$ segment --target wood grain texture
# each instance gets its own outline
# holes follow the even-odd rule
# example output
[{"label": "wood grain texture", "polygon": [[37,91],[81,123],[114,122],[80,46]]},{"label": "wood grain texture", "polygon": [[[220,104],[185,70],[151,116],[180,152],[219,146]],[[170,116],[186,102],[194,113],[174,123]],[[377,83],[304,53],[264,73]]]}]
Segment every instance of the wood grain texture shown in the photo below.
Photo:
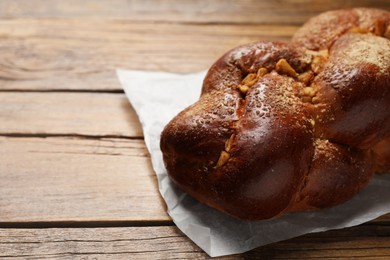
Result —
[{"label": "wood grain texture", "polygon": [[158,191],[156,177],[151,167],[149,156],[142,140],[132,140],[103,138],[99,139],[59,138],[10,138],[0,137],[0,223],[15,222],[58,222],[87,221],[132,221],[137,222],[152,221],[170,221],[163,202]]},{"label": "wood grain texture", "polygon": [[0,92],[0,134],[43,135],[75,135],[98,136],[115,136],[137,138],[142,138],[143,134],[138,118],[124,94],[90,93],[58,93],[54,92],[44,93],[31,93],[33,92],[22,93],[18,92],[14,93]]},{"label": "wood grain texture", "polygon": [[84,19],[22,19],[0,20],[0,86],[0,90],[122,90],[115,74],[117,68],[166,71],[181,73],[192,72],[208,69],[217,58],[230,49],[239,45],[260,40],[288,40],[298,27],[292,26],[239,25],[206,25],[159,23],[143,23],[120,20]]},{"label": "wood grain texture", "polygon": [[[108,228],[30,229],[0,229],[0,259],[17,258],[89,259],[202,259],[210,259],[203,251],[181,233],[177,228],[173,227],[132,227]],[[390,226],[362,226],[342,230],[338,230],[321,233],[311,234],[258,248],[244,254],[218,258],[216,259],[349,259],[353,258],[364,259],[390,259]]]},{"label": "wood grain texture", "polygon": [[310,17],[324,11],[335,9],[353,7],[359,6],[374,7],[390,10],[390,2],[386,0],[380,0],[372,1],[368,0],[340,1],[325,0],[323,1],[301,0],[287,0],[269,1],[247,0],[215,0],[211,1],[203,0],[192,1],[170,0],[113,0],[109,1],[105,0],[89,0],[81,2],[77,0],[60,1],[60,0],[45,1],[41,0],[13,0],[13,1],[0,1],[0,17],[4,18],[23,17],[31,17],[35,18],[50,17],[84,17],[117,18],[133,21],[152,21],[156,22],[167,21],[171,22],[204,23],[259,23],[268,24],[272,23],[283,24],[301,24]]}]

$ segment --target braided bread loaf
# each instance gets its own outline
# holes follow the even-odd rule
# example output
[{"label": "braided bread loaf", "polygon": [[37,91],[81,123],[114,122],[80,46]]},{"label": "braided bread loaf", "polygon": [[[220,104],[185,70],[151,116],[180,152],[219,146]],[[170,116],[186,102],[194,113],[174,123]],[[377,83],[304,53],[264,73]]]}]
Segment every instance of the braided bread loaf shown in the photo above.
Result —
[{"label": "braided bread loaf", "polygon": [[310,20],[295,33],[291,43],[269,42],[259,42],[235,48],[224,55],[210,68],[204,82],[200,100],[180,113],[165,127],[161,137],[161,147],[164,161],[170,177],[178,186],[201,202],[238,218],[253,220],[267,219],[296,211],[316,210],[334,206],[351,198],[367,185],[374,172],[390,171],[390,12],[375,9],[357,8],[326,12]]}]

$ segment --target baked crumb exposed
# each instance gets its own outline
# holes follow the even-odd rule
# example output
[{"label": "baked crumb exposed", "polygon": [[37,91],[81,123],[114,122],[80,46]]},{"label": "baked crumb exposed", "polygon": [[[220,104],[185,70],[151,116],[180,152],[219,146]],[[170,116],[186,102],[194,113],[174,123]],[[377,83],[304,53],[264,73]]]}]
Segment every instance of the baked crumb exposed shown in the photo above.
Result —
[{"label": "baked crumb exposed", "polygon": [[249,86],[245,85],[239,85],[239,89],[242,94],[245,95],[246,95],[249,89]]},{"label": "baked crumb exposed", "polygon": [[215,168],[217,168],[221,167],[226,164],[230,157],[230,152],[232,148],[233,144],[233,141],[235,137],[235,136],[234,132],[230,137],[225,143],[225,150],[221,151],[221,153],[217,163],[216,164]]},{"label": "baked crumb exposed", "polygon": [[261,77],[268,73],[268,70],[265,68],[261,68],[256,72],[258,73],[250,73],[242,80],[240,85],[238,87],[239,90],[242,95],[242,98],[246,98],[245,97],[248,91],[259,79]]},{"label": "baked crumb exposed", "polygon": [[280,59],[277,63],[276,62],[275,69],[279,74],[284,75],[286,75],[294,78],[298,76],[297,72],[294,69],[287,61],[286,59]]},{"label": "baked crumb exposed", "polygon": [[224,151],[222,151],[220,155],[219,159],[216,165],[216,168],[218,168],[224,165],[225,164],[226,164],[230,157],[230,154],[228,152]]},{"label": "baked crumb exposed", "polygon": [[251,73],[249,74],[242,80],[242,84],[247,86],[250,87],[254,85],[257,80],[256,74],[255,73]]},{"label": "baked crumb exposed", "polygon": [[226,152],[230,152],[231,150],[233,141],[235,137],[235,134],[232,134],[228,140],[226,141],[225,146],[225,150]]},{"label": "baked crumb exposed", "polygon": [[319,74],[323,69],[327,61],[327,57],[320,55],[316,56],[314,56],[312,61],[311,66],[312,71],[316,74]]},{"label": "baked crumb exposed", "polygon": [[309,85],[311,81],[314,77],[314,75],[313,71],[310,70],[302,73],[298,76],[298,80],[306,85]]},{"label": "baked crumb exposed", "polygon": [[259,78],[267,74],[268,72],[269,71],[265,68],[260,68],[257,73],[257,78]]},{"label": "baked crumb exposed", "polygon": [[316,94],[316,90],[312,87],[306,87],[302,89],[301,89],[299,93],[299,96],[303,102],[312,103],[312,99]]},{"label": "baked crumb exposed", "polygon": [[356,33],[365,34],[370,32],[367,30],[367,29],[359,27],[355,27],[351,28],[348,32],[352,33]]}]

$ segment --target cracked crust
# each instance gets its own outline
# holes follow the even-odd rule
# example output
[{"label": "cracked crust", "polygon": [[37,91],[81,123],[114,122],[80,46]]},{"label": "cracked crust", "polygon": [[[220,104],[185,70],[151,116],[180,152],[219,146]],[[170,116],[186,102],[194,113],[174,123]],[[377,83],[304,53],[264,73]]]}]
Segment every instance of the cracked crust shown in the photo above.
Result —
[{"label": "cracked crust", "polygon": [[359,8],[328,12],[313,18],[296,33],[291,44],[276,42],[260,42],[235,48],[224,55],[211,67],[204,81],[201,98],[174,118],[165,128],[161,137],[161,147],[165,164],[171,179],[185,191],[200,201],[238,218],[255,220],[272,218],[294,211],[315,210],[333,206],[348,200],[367,185],[374,172],[390,170],[389,143],[390,131],[390,42],[386,35],[390,23],[390,14],[380,10]]}]

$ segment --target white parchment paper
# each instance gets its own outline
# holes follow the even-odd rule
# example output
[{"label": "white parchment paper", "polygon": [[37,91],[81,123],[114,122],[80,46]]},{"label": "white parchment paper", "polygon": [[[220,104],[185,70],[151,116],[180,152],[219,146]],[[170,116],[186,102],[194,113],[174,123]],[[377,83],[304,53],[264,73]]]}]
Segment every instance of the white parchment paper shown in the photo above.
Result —
[{"label": "white parchment paper", "polygon": [[238,220],[217,211],[198,202],[175,187],[167,175],[159,146],[160,140],[160,134],[165,125],[178,113],[183,109],[196,101],[199,97],[205,72],[183,75],[158,72],[151,72],[118,70],[117,74],[125,92],[128,98],[139,117],[143,129],[146,145],[151,155],[152,163],[158,179],[160,192],[166,202],[169,214],[179,229],[211,256],[220,256],[245,252],[260,246],[309,233],[354,226],[376,218],[390,211],[390,175],[375,176],[367,188],[348,202],[333,208],[315,212],[292,213],[277,219],[253,222]]}]

